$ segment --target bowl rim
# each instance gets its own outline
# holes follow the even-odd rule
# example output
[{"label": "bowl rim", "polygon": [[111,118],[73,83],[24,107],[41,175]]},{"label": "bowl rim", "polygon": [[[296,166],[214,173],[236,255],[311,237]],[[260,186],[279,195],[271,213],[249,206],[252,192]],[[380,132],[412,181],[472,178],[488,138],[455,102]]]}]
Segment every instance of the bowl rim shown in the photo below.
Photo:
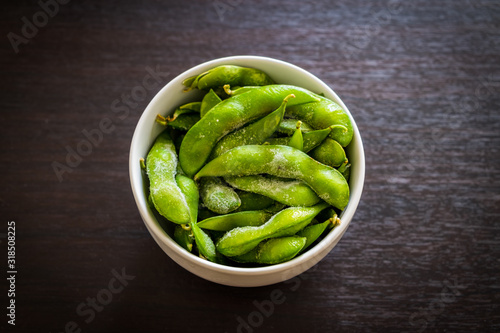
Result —
[{"label": "bowl rim", "polygon": [[[130,146],[129,157],[129,174],[133,195],[141,216],[149,232],[153,232],[156,240],[158,239],[167,246],[179,256],[186,259],[192,264],[201,266],[214,271],[236,275],[254,276],[271,273],[275,274],[289,270],[302,265],[309,267],[308,262],[345,233],[353,217],[360,200],[365,180],[365,156],[361,137],[356,123],[352,115],[346,106],[336,93],[325,83],[313,74],[295,65],[282,60],[267,57],[250,55],[237,55],[210,60],[190,68],[181,73],[164,85],[152,99],[142,113],[134,131]],[[143,204],[148,202],[145,198],[141,201],[139,197],[143,197],[142,180],[137,180],[142,177],[137,155],[139,136],[148,118],[148,114],[155,110],[155,106],[164,94],[168,93],[169,89],[179,85],[186,78],[200,73],[208,67],[213,67],[224,64],[245,66],[243,62],[267,62],[269,63],[289,67],[309,77],[325,88],[323,92],[325,96],[334,100],[346,111],[352,123],[354,135],[350,145],[356,140],[357,152],[356,157],[357,161],[358,175],[355,185],[356,189],[350,188],[350,197],[348,205],[340,215],[348,223],[342,223],[331,231],[316,245],[293,259],[283,263],[259,267],[234,267],[211,262],[189,253],[175,242],[163,229],[155,218]],[[246,66],[259,68],[253,64]],[[319,258],[313,265],[323,259]]]}]

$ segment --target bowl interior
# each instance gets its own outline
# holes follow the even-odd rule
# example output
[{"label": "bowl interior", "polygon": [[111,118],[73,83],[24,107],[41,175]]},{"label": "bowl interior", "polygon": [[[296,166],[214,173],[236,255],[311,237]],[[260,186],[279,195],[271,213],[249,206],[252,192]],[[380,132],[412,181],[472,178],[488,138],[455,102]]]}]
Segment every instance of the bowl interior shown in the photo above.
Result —
[{"label": "bowl interior", "polygon": [[[148,229],[158,243],[173,259],[184,267],[196,274],[199,266],[212,271],[228,273],[234,276],[258,274],[274,274],[287,271],[296,266],[306,268],[301,271],[297,270],[298,274],[312,266],[308,261],[314,258],[318,261],[326,254],[325,248],[331,249],[345,232],[353,216],[359,202],[364,182],[364,170],[365,166],[363,146],[359,132],[355,122],[347,108],[334,91],[312,74],[294,65],[278,60],[269,58],[252,56],[236,56],[210,61],[192,68],[176,77],[160,90],[146,108],[138,123],[132,139],[129,162],[131,186],[140,213]],[[222,64],[237,65],[257,68],[267,73],[278,83],[296,85],[324,95],[338,103],[349,115],[353,124],[354,132],[354,137],[346,152],[352,165],[350,183],[351,198],[348,205],[341,215],[342,224],[331,231],[319,244],[292,260],[281,264],[266,267],[244,268],[220,265],[199,258],[189,253],[176,244],[171,237],[173,228],[165,226],[166,232],[162,226],[161,222],[147,204],[147,184],[139,163],[139,158],[145,158],[156,137],[165,128],[155,122],[156,114],[169,115],[174,111],[175,107],[191,101],[200,100],[203,94],[198,91],[183,92],[182,81],[186,78],[203,72],[209,69]],[[283,275],[283,281],[288,276]]]}]

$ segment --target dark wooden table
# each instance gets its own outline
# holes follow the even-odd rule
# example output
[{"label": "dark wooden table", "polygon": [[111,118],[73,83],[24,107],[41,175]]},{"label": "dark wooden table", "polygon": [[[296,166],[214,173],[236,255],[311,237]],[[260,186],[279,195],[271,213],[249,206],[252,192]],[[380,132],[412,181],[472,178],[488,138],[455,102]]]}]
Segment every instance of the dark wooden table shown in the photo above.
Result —
[{"label": "dark wooden table", "polygon": [[[47,15],[36,1],[14,1],[2,5],[0,60],[1,73],[0,92],[1,121],[0,176],[2,291],[2,332],[403,332],[496,332],[500,331],[500,3],[493,1],[255,1],[224,0],[208,1],[43,1]],[[242,54],[263,55],[285,60],[307,69],[329,84],[350,108],[361,131],[366,154],[366,180],[362,201],[347,233],[331,253],[314,268],[295,279],[275,285],[250,289],[221,286],[204,280],[184,270],[163,253],[146,230],[134,202],[128,178],[128,151],[135,125],[149,100],[164,84],[188,68],[214,58]],[[15,297],[8,296],[8,224],[15,221]],[[157,71],[159,83],[135,100],[129,97],[151,70]],[[108,130],[90,146],[82,142],[101,125]],[[15,326],[8,325],[9,301],[15,298]],[[113,105],[128,101],[128,113],[114,113]],[[272,291],[282,292],[284,301],[270,306]],[[68,151],[77,150],[84,156],[66,161]]]}]

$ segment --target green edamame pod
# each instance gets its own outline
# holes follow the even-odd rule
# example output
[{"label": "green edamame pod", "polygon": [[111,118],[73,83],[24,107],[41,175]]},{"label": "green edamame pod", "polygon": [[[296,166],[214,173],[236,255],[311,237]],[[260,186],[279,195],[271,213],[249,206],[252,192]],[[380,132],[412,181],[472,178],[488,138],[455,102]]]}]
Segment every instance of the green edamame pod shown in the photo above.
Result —
[{"label": "green edamame pod", "polygon": [[306,243],[306,237],[290,236],[288,237],[274,238],[262,242],[254,249],[240,256],[231,257],[231,260],[242,263],[274,264],[281,263],[292,259],[303,249]]},{"label": "green edamame pod", "polygon": [[263,195],[288,206],[312,206],[318,203],[320,199],[314,191],[307,185],[301,181],[287,179],[283,179],[275,177],[266,177],[259,175],[251,175],[253,176],[233,177],[226,177],[225,179],[227,183],[233,187],[238,189]]},{"label": "green edamame pod", "polygon": [[287,206],[283,204],[278,202],[274,202],[274,204],[262,210],[264,210],[270,213],[275,214],[282,210]]},{"label": "green edamame pod", "polygon": [[343,175],[347,182],[349,180],[350,176],[351,164],[347,161],[341,165],[338,169],[339,172]]},{"label": "green edamame pod", "polygon": [[[321,101],[298,105],[287,108],[287,115],[301,120],[307,123],[316,129],[322,129],[333,125],[330,137],[340,143],[344,147],[348,145],[352,139],[353,133],[353,129],[352,124],[348,115],[338,104],[327,98],[315,95]],[[340,127],[334,125],[341,125]]]},{"label": "green edamame pod", "polygon": [[218,140],[228,133],[241,127],[253,120],[266,115],[280,106],[286,96],[292,94],[296,97],[288,101],[288,106],[292,105],[318,101],[318,97],[304,89],[293,86],[283,85],[270,85],[251,90],[246,93],[229,98],[218,104],[188,131],[181,145],[179,156],[179,160],[182,168],[187,175],[191,177],[200,170],[205,163]]},{"label": "green edamame pod", "polygon": [[[303,141],[303,151],[307,153],[308,152],[316,147],[321,144],[324,140],[331,132],[331,128],[327,128],[320,130],[316,130],[309,132],[302,133]],[[280,137],[278,138],[270,138],[266,140],[269,144],[274,145],[288,145],[292,137]]]},{"label": "green edamame pod", "polygon": [[199,252],[202,257],[207,259],[213,262],[218,262],[218,258],[215,245],[213,241],[208,234],[207,234],[200,228],[194,223],[190,223],[191,227],[193,231],[195,237],[195,241]]},{"label": "green edamame pod", "polygon": [[[304,251],[322,235],[327,228],[332,229],[339,225],[340,225],[341,221],[338,217],[336,213],[333,213],[332,217],[327,219],[325,222],[321,223],[312,224],[306,227],[302,230],[297,233],[297,236],[306,237],[307,241],[302,250]],[[333,210],[330,211],[334,212]]]},{"label": "green edamame pod", "polygon": [[205,206],[212,211],[219,214],[226,214],[235,210],[241,205],[241,200],[235,191],[230,187],[226,185],[219,179],[215,177],[208,177],[200,180],[200,196]]},{"label": "green edamame pod", "polygon": [[211,109],[216,105],[222,101],[220,97],[212,90],[214,89],[210,89],[210,90],[204,97],[201,103],[200,112],[200,117],[202,117]]},{"label": "green edamame pod", "polygon": [[197,112],[198,114],[201,110],[201,105],[202,103],[198,101],[194,101],[196,102],[190,102],[182,105],[177,108],[180,110],[188,110],[192,112]]},{"label": "green edamame pod", "polygon": [[339,209],[344,209],[348,202],[349,198],[349,187],[345,179],[340,172],[335,169],[320,163],[311,158],[306,154],[294,148],[285,146],[263,145],[248,145],[234,148],[206,164],[196,175],[195,179],[208,176],[240,176],[261,174],[265,173],[284,178],[292,178],[302,180],[314,190],[319,197],[333,206]]},{"label": "green edamame pod", "polygon": [[187,131],[193,126],[200,120],[200,115],[197,113],[185,113],[178,116],[172,120],[168,120],[171,118],[164,118],[159,115],[157,117],[157,122],[163,125],[169,126],[169,127],[174,129],[183,131]]},{"label": "green edamame pod", "polygon": [[175,176],[175,180],[180,190],[184,196],[185,201],[188,208],[189,216],[189,223],[196,222],[197,220],[199,200],[199,191],[195,181],[186,176],[179,173]]},{"label": "green edamame pod", "polygon": [[177,152],[179,151],[180,147],[180,146],[185,135],[185,133],[183,132],[179,132],[178,134],[177,132],[175,136],[173,136],[173,141]]},{"label": "green edamame pod", "polygon": [[294,234],[303,228],[322,210],[329,206],[325,202],[312,207],[292,207],[283,210],[271,217],[265,224],[258,226],[237,227],[229,231],[217,242],[216,247],[221,254],[228,256],[237,256],[248,252],[254,248],[262,241],[269,238],[289,236]]},{"label": "green edamame pod", "polygon": [[178,107],[171,116],[167,117],[168,121],[172,121],[174,120],[180,115],[188,113],[200,113],[201,106],[201,102],[191,102],[186,104],[185,104]]},{"label": "green edamame pod", "polygon": [[167,131],[163,131],[157,138],[146,158],[146,168],[150,183],[150,189],[151,199],[156,209],[162,216],[175,223],[181,224],[190,222],[189,208],[186,202],[186,198],[177,184],[175,178],[177,171],[177,156],[174,144]]},{"label": "green edamame pod", "polygon": [[265,73],[257,69],[231,65],[222,65],[209,70],[194,77],[184,80],[183,84],[188,87],[188,90],[196,88],[202,90],[221,88],[226,84],[229,84],[233,86],[262,86],[274,84],[274,81]]},{"label": "green edamame pod", "polygon": [[305,246],[304,244],[303,250],[307,249],[313,242],[321,236],[328,226],[329,225],[333,222],[331,218],[324,222],[307,226],[302,230],[297,233],[297,236],[305,237],[306,239]]},{"label": "green edamame pod", "polygon": [[[297,119],[287,118],[285,118],[280,124],[278,130],[277,128],[277,132],[283,134],[292,136],[296,131],[297,127]],[[315,130],[310,125],[304,122],[301,122],[301,132],[305,133]]]},{"label": "green edamame pod", "polygon": [[309,152],[309,155],[316,160],[324,164],[334,167],[338,167],[347,161],[346,154],[343,147],[339,143],[334,140],[330,138],[326,138],[318,147]]},{"label": "green edamame pod", "polygon": [[263,211],[244,211],[230,214],[221,215],[209,218],[202,221],[198,222],[198,227],[205,229],[220,231],[228,231],[232,229],[237,227],[252,226],[259,226],[265,223],[273,214]]},{"label": "green edamame pod", "polygon": [[264,144],[275,145],[289,145],[289,144],[291,137],[273,137],[267,139]]},{"label": "green edamame pod", "polygon": [[330,209],[326,209],[319,213],[316,217],[316,221],[312,221],[316,223],[314,224],[320,223],[317,221],[323,221],[327,220],[331,218],[335,215],[337,214],[333,207],[328,208]]},{"label": "green edamame pod", "polygon": [[199,221],[212,217],[220,215],[204,207],[199,207],[198,214],[198,218],[197,220]]},{"label": "green edamame pod", "polygon": [[287,95],[284,99],[278,109],[255,122],[236,131],[225,136],[217,143],[212,152],[209,159],[215,158],[232,148],[239,146],[253,144],[261,144],[270,136],[275,132],[283,118],[286,109],[286,105],[289,99],[294,97],[294,95]]},{"label": "green edamame pod", "polygon": [[315,130],[307,133],[303,133],[304,144],[304,148],[303,151],[307,153],[308,152],[316,147],[322,143],[325,139],[331,132],[332,129],[329,126],[328,128],[320,130]]},{"label": "green edamame pod", "polygon": [[247,211],[260,210],[265,209],[271,206],[275,202],[271,198],[255,193],[243,191],[236,192],[240,198],[241,202],[240,207],[235,211]]},{"label": "green edamame pod", "polygon": [[185,249],[190,252],[192,252],[194,237],[192,230],[188,230],[184,229],[181,225],[176,225],[175,229],[174,230],[174,239],[179,245]]},{"label": "green edamame pod", "polygon": [[302,151],[304,150],[304,142],[301,127],[302,122],[298,121],[296,125],[296,129],[289,142],[289,146],[299,150]]},{"label": "green edamame pod", "polygon": [[[322,94],[314,94],[321,100],[310,104],[297,104],[294,108],[287,110],[287,115],[294,117],[303,121],[303,132],[311,131],[314,129],[323,129],[329,127],[333,128],[330,137],[341,143],[343,147],[347,146],[352,139],[353,133],[352,124],[348,115],[338,104],[327,98]],[[294,120],[288,118],[283,121],[278,130],[278,132],[289,135],[292,135],[295,129],[295,124]],[[258,87],[243,87],[232,90],[228,87],[224,89],[229,96],[236,96]],[[311,119],[311,123],[307,122]]]},{"label": "green edamame pod", "polygon": [[169,122],[172,122],[178,118],[179,116],[191,113],[200,113],[201,103],[202,102],[192,102],[182,105],[175,109],[174,113],[166,117],[162,117],[164,116],[158,114],[156,120],[159,123],[165,126],[167,126]]},{"label": "green edamame pod", "polygon": [[191,86],[194,82],[196,80],[197,76],[193,76],[189,77],[183,80],[182,84],[187,87],[190,88]]},{"label": "green edamame pod", "polygon": [[198,189],[195,182],[191,179],[183,175],[179,174],[176,177],[177,184],[185,196],[187,205],[188,205],[190,214],[190,222],[189,224],[192,230],[198,250],[201,256],[213,262],[217,262],[217,255],[215,246],[210,236],[198,227],[196,222],[197,220],[199,197]]},{"label": "green edamame pod", "polygon": [[[225,231],[219,231],[213,230],[203,229],[210,237],[214,242],[214,243],[220,239],[225,233]],[[223,257],[219,254],[221,253],[217,253],[219,259]]]},{"label": "green edamame pod", "polygon": [[147,201],[150,208],[152,209],[156,209],[154,205],[154,203],[152,199],[151,194],[149,194],[148,197],[148,201]]}]

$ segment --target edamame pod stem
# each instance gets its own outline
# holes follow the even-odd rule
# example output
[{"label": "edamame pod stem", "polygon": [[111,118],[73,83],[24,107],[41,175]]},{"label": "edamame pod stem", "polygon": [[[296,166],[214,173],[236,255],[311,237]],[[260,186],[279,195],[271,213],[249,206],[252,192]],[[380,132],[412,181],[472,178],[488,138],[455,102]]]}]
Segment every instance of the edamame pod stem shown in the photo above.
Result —
[{"label": "edamame pod stem", "polygon": [[[330,133],[332,128],[327,128],[320,130],[315,130],[310,132],[302,133],[303,139],[303,151],[307,153],[308,152],[316,147],[321,144]],[[281,137],[279,138],[271,138],[266,140],[269,144],[274,145],[289,145],[291,137]]]},{"label": "edamame pod stem", "polygon": [[230,259],[237,262],[246,263],[271,264],[276,264],[290,260],[296,256],[305,247],[306,241],[306,237],[290,236],[288,237],[283,237],[270,239],[262,242],[254,249],[242,255],[234,257]]},{"label": "edamame pod stem", "polygon": [[261,144],[275,132],[283,118],[288,101],[288,99],[296,97],[292,94],[285,97],[279,108],[272,112],[266,116],[251,124],[225,136],[216,144],[210,156],[210,159],[216,158],[228,150],[238,146],[253,144]]},{"label": "edamame pod stem", "polygon": [[150,189],[151,199],[157,211],[163,216],[172,222],[180,224],[189,223],[190,219],[189,210],[185,197],[175,180],[177,165],[177,157],[175,147],[168,133],[165,131],[159,135],[148,154],[146,161],[146,168],[150,183]]},{"label": "edamame pod stem", "polygon": [[259,226],[265,223],[273,214],[263,211],[244,211],[240,212],[234,213],[212,217],[199,222],[197,223],[200,228],[219,231],[228,231],[232,229],[237,227],[252,226]]},{"label": "edamame pod stem", "polygon": [[310,187],[301,181],[286,179],[282,179],[274,177],[266,177],[259,175],[251,175],[253,176],[233,177],[226,177],[225,179],[228,184],[238,189],[263,195],[288,206],[312,206],[318,203],[320,199]]},{"label": "edamame pod stem", "polygon": [[[316,129],[322,129],[334,125],[341,125],[344,127],[338,127],[334,126],[330,137],[340,143],[344,147],[348,145],[352,139],[353,135],[353,129],[352,124],[348,115],[338,104],[327,98],[315,94],[316,97],[321,100],[317,102],[292,106],[290,105],[286,113],[292,117],[299,119],[307,123]],[[342,130],[345,127],[347,131]]]},{"label": "edamame pod stem", "polygon": [[213,262],[217,262],[217,255],[215,246],[211,238],[202,230],[197,225],[198,206],[199,200],[198,188],[193,180],[183,175],[179,174],[176,177],[177,184],[185,196],[189,208],[190,216],[190,222],[189,224],[193,232],[195,240],[198,250],[203,257]]},{"label": "edamame pod stem", "polygon": [[237,256],[248,252],[254,248],[262,241],[269,238],[289,236],[294,234],[306,226],[320,212],[329,206],[325,202],[312,207],[293,207],[285,209],[274,215],[264,224],[260,226],[251,226],[235,228],[229,231],[217,242],[216,247],[221,254],[228,256]]},{"label": "edamame pod stem", "polygon": [[265,73],[257,69],[232,65],[222,65],[209,70],[197,76],[188,78],[183,82],[188,88],[187,90],[195,88],[203,90],[214,89],[221,87],[226,84],[229,84],[233,86],[261,86],[274,84],[274,81]]},{"label": "edamame pod stem", "polygon": [[187,132],[181,145],[179,156],[179,160],[183,171],[190,177],[200,170],[207,160],[214,146],[223,136],[253,120],[266,115],[280,106],[284,98],[292,93],[296,97],[288,101],[288,106],[316,101],[320,99],[307,90],[298,87],[286,85],[269,85],[251,90],[246,93],[229,98],[218,104],[199,121]]},{"label": "edamame pod stem", "polygon": [[340,172],[335,169],[320,163],[311,158],[305,153],[291,147],[275,145],[248,145],[234,148],[206,164],[195,176],[195,179],[208,176],[242,176],[262,174],[265,173],[284,178],[292,178],[302,180],[314,190],[319,197],[333,206],[339,209],[344,209],[348,202],[349,198],[349,187],[345,179]]},{"label": "edamame pod stem", "polygon": [[237,87],[233,88],[234,90],[231,89],[231,85],[229,84],[225,84],[223,87],[225,93],[229,96],[233,96],[247,92],[254,89],[259,88],[259,86],[251,86]]}]

